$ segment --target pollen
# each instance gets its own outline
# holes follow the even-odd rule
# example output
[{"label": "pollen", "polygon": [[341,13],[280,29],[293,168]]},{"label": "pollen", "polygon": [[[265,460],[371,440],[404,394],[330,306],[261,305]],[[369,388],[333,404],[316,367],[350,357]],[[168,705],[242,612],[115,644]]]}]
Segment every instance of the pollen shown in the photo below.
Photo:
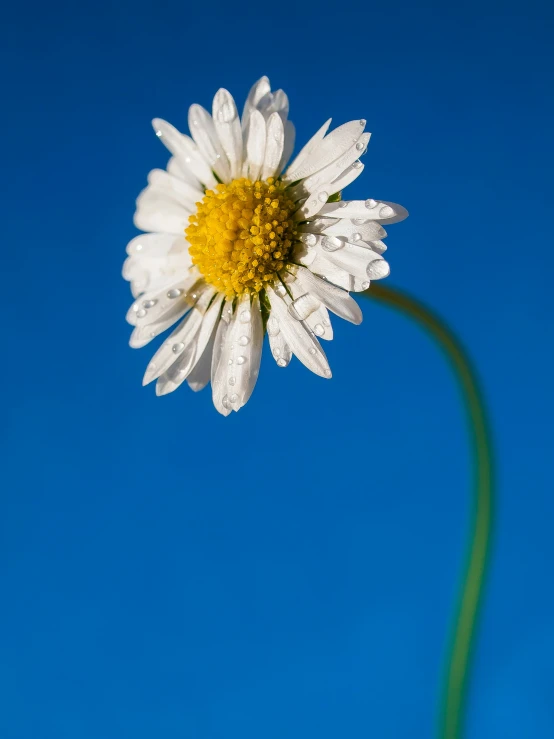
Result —
[{"label": "pollen", "polygon": [[297,239],[297,231],[293,216],[296,207],[293,200],[286,193],[285,184],[270,178],[264,181],[254,181],[242,178],[206,191],[203,200],[197,204],[197,212],[189,217],[189,225],[185,231],[192,261],[198,268],[206,281],[230,298],[247,293],[254,294],[276,279],[277,274],[285,265],[293,244]]}]

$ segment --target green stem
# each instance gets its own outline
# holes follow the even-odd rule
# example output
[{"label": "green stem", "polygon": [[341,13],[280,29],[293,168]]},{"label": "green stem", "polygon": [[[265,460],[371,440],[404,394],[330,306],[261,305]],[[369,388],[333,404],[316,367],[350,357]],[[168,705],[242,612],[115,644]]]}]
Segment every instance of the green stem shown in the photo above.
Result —
[{"label": "green stem", "polygon": [[469,359],[460,342],[442,320],[417,300],[397,290],[373,283],[370,290],[362,295],[393,307],[419,322],[437,342],[450,362],[465,398],[470,430],[471,451],[474,461],[474,490],[473,511],[469,534],[467,557],[445,673],[439,731],[440,739],[459,739],[463,736],[464,716],[469,670],[475,637],[475,627],[482,598],[484,581],[489,558],[493,507],[493,477],[491,440],[483,401],[475,372]]}]

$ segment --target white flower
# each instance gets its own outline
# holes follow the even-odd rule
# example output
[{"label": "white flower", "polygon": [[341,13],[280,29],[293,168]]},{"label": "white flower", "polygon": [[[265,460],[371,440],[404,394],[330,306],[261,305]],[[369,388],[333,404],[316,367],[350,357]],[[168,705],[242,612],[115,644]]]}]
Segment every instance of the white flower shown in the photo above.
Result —
[{"label": "white flower", "polygon": [[192,105],[189,112],[190,138],[159,118],[152,121],[157,135],[172,154],[166,169],[150,171],[147,188],[138,197],[134,223],[146,233],[130,241],[123,271],[135,298],[126,318],[134,326],[129,345],[140,348],[177,322],[181,321],[152,358],[144,378],[144,385],[156,379],[158,396],[174,391],[185,379],[193,390],[200,390],[211,381],[215,408],[224,415],[237,411],[249,400],[258,376],[264,333],[268,334],[271,353],[280,367],[287,366],[293,354],[315,374],[328,378],[332,373],[318,339],[333,339],[329,311],[357,325],[362,319],[361,311],[348,292],[367,290],[371,280],[388,276],[389,268],[383,257],[385,232],[381,224],[402,220],[408,214],[401,206],[381,201],[341,201],[340,192],[364,170],[359,158],[365,151],[371,134],[364,132],[366,120],[349,121],[328,134],[330,119],[322,126],[283,173],[294,146],[295,128],[288,118],[288,98],[281,89],[272,94],[268,78],[263,77],[252,87],[240,119],[231,93],[221,88],[214,97],[212,116],[200,105]]}]

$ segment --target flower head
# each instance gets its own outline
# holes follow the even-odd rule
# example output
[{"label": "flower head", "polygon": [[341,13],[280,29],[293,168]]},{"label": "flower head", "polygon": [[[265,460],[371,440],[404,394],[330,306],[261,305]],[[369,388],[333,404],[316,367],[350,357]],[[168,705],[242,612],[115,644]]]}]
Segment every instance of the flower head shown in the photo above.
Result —
[{"label": "flower head", "polygon": [[157,380],[156,394],[167,394],[186,381],[193,390],[200,390],[211,381],[214,405],[224,415],[241,408],[250,397],[258,376],[264,333],[268,334],[271,352],[280,368],[288,365],[293,354],[314,373],[327,378],[332,374],[319,339],[333,339],[329,311],[356,324],[362,321],[361,311],[349,293],[368,289],[371,280],[388,276],[389,268],[383,257],[385,232],[381,224],[399,221],[408,214],[401,206],[377,200],[343,201],[340,192],[364,170],[359,158],[366,150],[370,135],[364,132],[366,120],[349,121],[328,134],[329,119],[284,170],[294,148],[295,128],[288,119],[288,98],[281,89],[272,94],[268,78],[263,77],[252,87],[240,118],[231,94],[222,88],[214,98],[212,116],[199,105],[191,105],[189,117],[190,138],[159,118],[152,121],[157,135],[172,154],[165,170],[153,170],[148,177],[148,185],[136,201],[135,225],[145,233],[129,242],[123,274],[130,282],[134,300],[126,318],[134,327],[129,344],[140,348],[179,321],[176,328],[160,347],[148,366],[143,383]]}]

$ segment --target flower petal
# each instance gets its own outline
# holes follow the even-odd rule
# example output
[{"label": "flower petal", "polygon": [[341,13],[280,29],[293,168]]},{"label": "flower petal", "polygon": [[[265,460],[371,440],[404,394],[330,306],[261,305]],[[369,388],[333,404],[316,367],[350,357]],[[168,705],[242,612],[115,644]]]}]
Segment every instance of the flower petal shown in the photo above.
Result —
[{"label": "flower petal", "polygon": [[267,293],[271,306],[272,315],[277,319],[280,330],[283,334],[284,340],[291,350],[304,365],[314,373],[326,378],[331,378],[331,372],[324,351],[312,332],[308,329],[303,321],[295,319],[289,314],[288,307],[292,301],[285,289],[276,288],[277,292],[272,288],[268,286]]},{"label": "flower petal", "polygon": [[242,128],[245,133],[247,132],[252,111],[257,108],[260,101],[265,95],[271,91],[270,83],[267,76],[263,76],[254,84],[250,91],[245,103],[242,116]]},{"label": "flower petal", "polygon": [[298,165],[294,162],[288,170],[284,179],[291,181],[303,179],[317,172],[338,159],[348,151],[358,142],[365,126],[365,121],[351,121],[338,127],[316,145],[311,153]]},{"label": "flower petal", "polygon": [[284,142],[282,155],[276,172],[276,176],[282,172],[291,156],[294,149],[296,133],[295,126],[291,121],[287,120],[284,124]]},{"label": "flower petal", "polygon": [[158,378],[156,388],[156,395],[165,395],[176,390],[189,375],[202,357],[207,346],[214,334],[214,328],[219,320],[223,296],[218,294],[210,305],[203,318],[199,329],[189,343],[179,355],[177,360]]},{"label": "flower petal", "polygon": [[264,117],[259,111],[254,109],[250,115],[248,130],[246,136],[246,157],[244,165],[244,175],[254,181],[258,179],[264,162],[266,145],[266,123]]},{"label": "flower petal", "polygon": [[215,127],[214,122],[208,111],[198,104],[194,104],[189,107],[188,123],[191,134],[200,151],[212,169],[224,183],[231,181],[231,170],[228,158],[222,146]]},{"label": "flower petal", "polygon": [[284,174],[283,179],[290,182],[300,179],[300,177],[293,177],[289,175],[292,173],[303,165],[304,161],[308,159],[321,143],[324,138],[331,123],[332,119],[330,117],[301,150],[289,167],[286,173]]},{"label": "flower petal", "polygon": [[190,345],[199,330],[211,299],[215,293],[214,287],[206,286],[189,314],[163,343],[151,360],[143,379],[143,385],[147,384],[161,376],[183,355],[190,356]]},{"label": "flower petal", "polygon": [[309,286],[297,279],[297,268],[293,266],[282,277],[292,297],[292,302],[288,305],[289,314],[298,320],[303,320],[311,331],[320,339],[333,340],[333,331],[327,309],[315,292],[309,290]]},{"label": "flower petal", "polygon": [[328,203],[321,210],[321,215],[331,216],[337,218],[360,219],[364,219],[392,224],[405,219],[408,215],[408,211],[400,205],[383,201],[376,201],[372,199],[364,201],[341,201],[337,203]]},{"label": "flower petal", "polygon": [[302,267],[298,267],[296,271],[296,277],[299,284],[304,290],[309,291],[317,297],[327,308],[340,317],[356,325],[361,323],[362,319],[362,314],[360,308],[347,292],[321,279],[312,273],[309,269]]},{"label": "flower petal", "polygon": [[270,315],[267,324],[267,331],[272,355],[279,367],[287,367],[292,357],[292,352],[285,339],[284,335],[281,331],[280,324],[275,315]]},{"label": "flower petal", "polygon": [[264,180],[276,174],[282,156],[284,143],[284,129],[282,120],[278,112],[272,113],[267,122],[267,131],[265,152],[261,175],[261,179]]},{"label": "flower petal", "polygon": [[170,279],[164,285],[158,286],[154,289],[144,293],[132,304],[127,313],[126,318],[127,322],[134,326],[145,326],[161,320],[173,309],[177,301],[188,301],[194,303],[203,288],[203,284],[199,283],[200,275],[197,269],[193,268],[178,277]]},{"label": "flower petal", "polygon": [[172,154],[180,160],[182,166],[187,168],[201,183],[207,187],[216,187],[217,181],[212,172],[210,167],[191,138],[181,133],[173,126],[162,119],[154,119],[152,122],[156,134]]},{"label": "flower petal", "polygon": [[229,162],[230,168],[231,178],[235,178],[240,177],[242,166],[242,152],[243,146],[241,125],[234,99],[230,93],[222,87],[216,94],[213,101],[213,117],[218,137]]},{"label": "flower petal", "polygon": [[147,187],[137,198],[137,206],[133,220],[136,227],[141,230],[151,232],[162,232],[172,234],[182,234],[188,225],[189,218],[192,211],[183,205],[179,205],[167,195],[154,192]]}]

